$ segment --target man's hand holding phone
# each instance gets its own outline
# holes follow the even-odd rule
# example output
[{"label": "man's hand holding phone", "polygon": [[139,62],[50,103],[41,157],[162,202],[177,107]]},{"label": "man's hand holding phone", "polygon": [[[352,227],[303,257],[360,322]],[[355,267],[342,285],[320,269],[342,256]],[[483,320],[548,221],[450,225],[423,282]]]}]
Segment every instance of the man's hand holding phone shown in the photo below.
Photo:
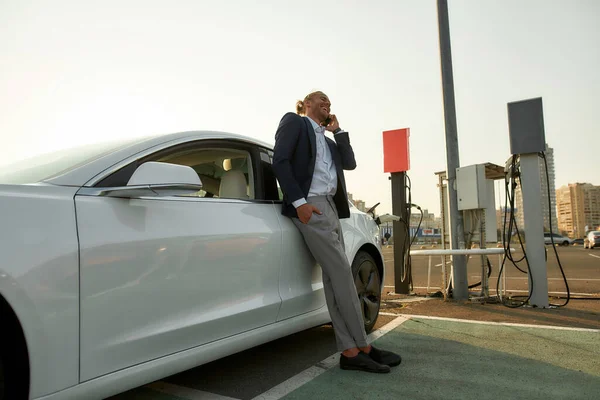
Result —
[{"label": "man's hand holding phone", "polygon": [[336,116],[333,114],[329,114],[329,117],[325,120],[323,124],[325,127],[327,131],[333,132],[337,129],[339,128],[339,123]]},{"label": "man's hand holding phone", "polygon": [[313,213],[320,214],[318,215],[322,214],[320,210],[313,205],[308,203],[305,203],[296,209],[298,216],[299,219],[302,223],[307,224],[312,216]]}]

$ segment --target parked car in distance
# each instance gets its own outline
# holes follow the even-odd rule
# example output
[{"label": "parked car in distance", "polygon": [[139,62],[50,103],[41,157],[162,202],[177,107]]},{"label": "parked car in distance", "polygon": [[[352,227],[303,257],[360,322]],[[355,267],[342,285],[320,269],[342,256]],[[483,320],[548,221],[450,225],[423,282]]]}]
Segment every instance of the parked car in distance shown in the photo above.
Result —
[{"label": "parked car in distance", "polygon": [[546,245],[550,245],[553,243],[556,245],[560,245],[567,246],[571,244],[573,240],[567,237],[554,233],[552,234],[548,232],[547,232],[545,233],[544,234],[544,240]]},{"label": "parked car in distance", "polygon": [[592,249],[595,247],[599,247],[600,245],[600,231],[590,231],[587,235],[584,241],[584,248],[587,248]]},{"label": "parked car in distance", "polygon": [[577,238],[572,241],[572,245],[584,245],[584,238]]}]

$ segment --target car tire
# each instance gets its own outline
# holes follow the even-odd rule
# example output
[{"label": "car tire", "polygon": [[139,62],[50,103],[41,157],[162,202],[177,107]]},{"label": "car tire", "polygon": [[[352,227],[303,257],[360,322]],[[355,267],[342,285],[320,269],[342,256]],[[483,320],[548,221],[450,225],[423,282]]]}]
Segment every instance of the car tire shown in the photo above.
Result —
[{"label": "car tire", "polygon": [[7,328],[6,332],[1,332],[2,340],[0,343],[0,400],[26,400],[29,396],[29,374],[26,351],[25,353],[17,346],[11,331]]},{"label": "car tire", "polygon": [[569,244],[569,242],[567,241],[563,241],[562,245],[564,246],[568,246]]},{"label": "car tire", "polygon": [[363,317],[365,331],[368,333],[372,331],[378,317],[381,303],[381,280],[379,271],[377,265],[371,255],[364,251],[359,251],[354,259],[351,267]]},{"label": "car tire", "polygon": [[26,400],[29,396],[29,357],[27,353],[27,347],[23,333],[17,319],[7,302],[0,296],[0,331],[0,400]]}]

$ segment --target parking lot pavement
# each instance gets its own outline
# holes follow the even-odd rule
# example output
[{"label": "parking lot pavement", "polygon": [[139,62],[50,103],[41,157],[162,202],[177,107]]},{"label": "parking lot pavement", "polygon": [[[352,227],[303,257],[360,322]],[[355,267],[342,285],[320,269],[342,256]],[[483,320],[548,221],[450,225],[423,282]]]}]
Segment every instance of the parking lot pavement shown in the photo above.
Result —
[{"label": "parking lot pavement", "polygon": [[[600,328],[600,301],[572,301],[567,307],[559,309],[510,309],[498,304],[479,305],[466,302],[446,302],[441,299],[426,301],[415,296],[410,303],[387,303],[394,296],[384,296],[378,329],[401,314],[412,318],[378,339],[377,343],[386,348],[398,350],[404,357],[403,365],[382,376],[339,370],[334,339],[331,326],[314,328],[207,364],[110,398],[110,400],[259,400],[320,398],[371,399],[408,398],[412,399],[453,398],[491,398],[491,393],[499,393],[505,398],[586,399],[592,389],[599,393],[600,358],[597,344],[600,340],[600,331],[576,331],[518,327],[507,325],[474,325],[459,321],[435,320],[413,315],[452,317],[474,320],[596,328]],[[600,250],[596,253],[576,247],[558,249],[572,290],[600,296],[600,257]],[[416,256],[413,260],[413,275],[415,286],[426,285],[427,259]],[[393,248],[388,248],[383,250],[386,260],[386,290],[393,291]],[[527,289],[527,282],[512,270],[508,287],[514,290]],[[481,260],[473,258],[468,265],[470,279],[477,281]],[[548,278],[560,278],[557,263],[549,259]],[[560,280],[549,280],[551,290],[561,291]],[[439,282],[440,268],[434,267],[435,277]],[[497,260],[494,264],[492,277],[497,275]]]},{"label": "parking lot pavement", "polygon": [[[419,399],[446,398],[475,399],[496,399],[500,393],[505,398],[550,399],[595,399],[600,390],[600,330],[484,322],[433,317],[404,315],[395,318],[371,335],[376,345],[403,354],[402,366],[393,368],[392,373],[383,375],[339,370],[338,355],[331,340],[330,327],[315,328],[214,362],[111,398],[115,400],[149,399],[154,400],[213,400],[340,399],[383,399],[398,398]],[[302,343],[299,348],[293,348],[296,343]]]},{"label": "parking lot pavement", "polygon": [[495,399],[499,397],[513,399],[597,399],[600,392],[600,351],[597,345],[600,339],[600,331],[556,329],[480,323],[419,318],[414,318],[402,324],[376,341],[377,346],[402,353],[404,362],[389,374],[374,375],[351,371],[344,371],[334,367],[283,397],[287,400],[304,399],[426,399],[450,398],[455,399]]},{"label": "parking lot pavement", "polygon": [[145,399],[160,400],[179,399],[183,400],[194,399],[212,399],[219,400],[234,399],[249,400],[267,391],[336,352],[335,340],[331,326],[327,325],[297,333],[221,359],[164,379],[158,382],[111,397],[110,400],[130,400]]}]

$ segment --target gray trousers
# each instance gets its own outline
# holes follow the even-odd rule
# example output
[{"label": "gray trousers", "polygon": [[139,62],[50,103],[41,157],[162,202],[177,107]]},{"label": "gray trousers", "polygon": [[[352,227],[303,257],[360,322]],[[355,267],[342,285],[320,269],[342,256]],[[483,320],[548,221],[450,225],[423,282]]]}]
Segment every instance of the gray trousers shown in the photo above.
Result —
[{"label": "gray trousers", "polygon": [[302,234],[307,245],[312,254],[321,267],[326,300],[332,321],[338,349],[340,351],[356,347],[364,347],[368,345],[360,306],[350,265],[345,255],[343,237],[336,207],[332,196],[317,196],[306,199],[308,203],[313,205],[321,211],[322,215],[314,213],[306,225],[297,218],[291,218]]}]

